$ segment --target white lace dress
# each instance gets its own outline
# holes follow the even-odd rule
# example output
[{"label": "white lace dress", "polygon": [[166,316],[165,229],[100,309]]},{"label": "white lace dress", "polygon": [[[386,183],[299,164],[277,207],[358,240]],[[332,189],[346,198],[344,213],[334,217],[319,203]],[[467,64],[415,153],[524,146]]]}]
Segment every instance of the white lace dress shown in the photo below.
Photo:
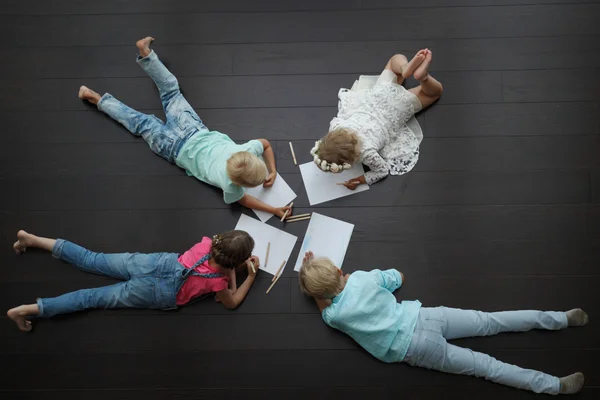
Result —
[{"label": "white lace dress", "polygon": [[423,137],[422,131],[414,115],[422,109],[421,104],[417,97],[402,86],[397,84],[397,76],[391,71],[385,69],[380,76],[360,76],[351,89],[340,89],[339,93],[338,114],[330,123],[330,131],[337,128],[346,128],[357,132],[362,142],[361,149],[360,161],[371,169],[365,175],[367,183],[370,185],[390,175],[399,175],[409,172],[415,165],[418,160],[419,152],[419,146]]}]

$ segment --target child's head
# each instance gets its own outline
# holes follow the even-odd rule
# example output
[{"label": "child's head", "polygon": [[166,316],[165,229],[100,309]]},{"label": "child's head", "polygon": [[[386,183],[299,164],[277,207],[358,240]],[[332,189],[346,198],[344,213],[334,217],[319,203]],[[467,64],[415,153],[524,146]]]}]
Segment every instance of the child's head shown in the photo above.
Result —
[{"label": "child's head", "polygon": [[330,132],[318,142],[311,152],[315,161],[321,169],[325,171],[340,172],[351,167],[351,165],[359,159],[360,153],[360,142],[356,133],[351,130],[343,128],[338,128]]},{"label": "child's head", "polygon": [[245,187],[255,187],[261,185],[264,181],[268,172],[267,168],[264,162],[255,155],[246,151],[242,151],[233,154],[227,161],[227,173],[232,182],[237,185]]},{"label": "child's head", "polygon": [[220,266],[227,269],[234,269],[242,264],[251,257],[254,246],[254,240],[246,231],[234,230],[222,234],[214,235],[213,238],[211,250],[211,258]]},{"label": "child's head", "polygon": [[301,289],[304,293],[318,299],[331,299],[338,295],[344,288],[346,280],[343,276],[341,270],[335,266],[333,262],[328,258],[320,257],[308,261],[303,264],[299,272],[299,281]]}]

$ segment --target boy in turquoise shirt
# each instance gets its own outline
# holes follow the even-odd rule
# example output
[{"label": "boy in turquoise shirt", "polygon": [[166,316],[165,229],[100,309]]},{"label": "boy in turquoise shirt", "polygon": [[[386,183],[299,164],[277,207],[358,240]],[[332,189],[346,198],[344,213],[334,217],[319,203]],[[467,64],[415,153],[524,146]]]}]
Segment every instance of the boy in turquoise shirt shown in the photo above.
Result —
[{"label": "boy in turquoise shirt", "polygon": [[441,307],[433,308],[422,308],[420,301],[404,301],[398,304],[393,293],[404,282],[404,276],[394,269],[388,270],[359,271],[345,275],[328,258],[314,258],[313,252],[306,252],[299,274],[299,283],[303,292],[315,298],[323,319],[328,325],[347,334],[372,355],[385,362],[405,362],[409,364],[450,373],[478,376],[502,384],[539,393],[558,394],[571,394],[580,391],[584,382],[584,375],[579,372],[560,378],[537,371],[525,369],[498,361],[488,355],[450,344],[445,340],[476,336],[486,336],[509,331],[519,332],[537,329],[557,330],[572,326],[582,326],[588,324],[588,316],[582,309],[574,309],[566,312],[516,311],[490,313]]},{"label": "boy in turquoise shirt", "polygon": [[274,152],[269,142],[264,139],[253,140],[241,145],[234,143],[228,136],[216,131],[210,131],[204,124],[194,110],[181,93],[177,79],[162,63],[154,51],[149,48],[154,38],[148,37],[136,42],[139,53],[137,62],[154,81],[158,89],[166,116],[166,123],[155,116],[139,112],[125,105],[108,93],[102,96],[85,86],[80,86],[79,97],[91,103],[127,128],[132,134],[142,137],[156,154],[186,170],[187,174],[207,183],[222,189],[224,201],[228,204],[237,202],[246,207],[275,214],[282,217],[286,211],[291,215],[290,207],[273,207],[246,193],[243,187],[272,186],[277,176]]}]

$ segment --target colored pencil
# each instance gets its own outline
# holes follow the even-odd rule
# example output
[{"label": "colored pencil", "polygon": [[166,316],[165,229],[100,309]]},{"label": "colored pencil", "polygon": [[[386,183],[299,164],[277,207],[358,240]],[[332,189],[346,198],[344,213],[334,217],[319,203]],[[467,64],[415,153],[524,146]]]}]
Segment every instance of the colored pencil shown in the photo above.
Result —
[{"label": "colored pencil", "polygon": [[[266,294],[268,294],[277,282],[281,276],[281,274],[278,274],[275,279],[269,287],[266,292]],[[282,264],[282,266],[284,265],[286,261],[284,260]]]},{"label": "colored pencil", "polygon": [[293,142],[289,142],[289,144],[291,152],[293,159],[294,165],[297,165],[297,162],[294,150],[292,143]]},{"label": "colored pencil", "polygon": [[266,254],[265,261],[265,269],[267,266],[269,258],[270,248],[271,243],[269,242],[268,242]]},{"label": "colored pencil", "polygon": [[286,211],[282,217],[280,221],[284,221],[284,220],[287,216],[287,215],[293,206],[294,203],[292,201],[289,205],[290,208],[287,210]]},{"label": "colored pencil", "polygon": [[286,219],[287,220],[295,219],[297,218],[309,216],[312,214],[310,213],[306,213],[304,214],[300,214],[291,216]]},{"label": "colored pencil", "polygon": [[272,279],[272,282],[276,280],[277,277],[280,273],[282,269],[285,264],[285,260],[284,260],[276,272]]},{"label": "colored pencil", "polygon": [[296,222],[306,220],[307,220],[311,218],[311,216],[305,216],[307,217],[303,217],[294,219],[287,219],[286,222],[291,222],[289,223]]}]

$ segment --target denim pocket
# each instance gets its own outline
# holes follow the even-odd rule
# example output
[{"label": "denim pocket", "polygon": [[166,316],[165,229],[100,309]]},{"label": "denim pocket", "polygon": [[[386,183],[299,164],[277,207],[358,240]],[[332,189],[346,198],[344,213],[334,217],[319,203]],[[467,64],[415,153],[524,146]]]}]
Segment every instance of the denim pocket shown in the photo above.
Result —
[{"label": "denim pocket", "polygon": [[127,282],[127,306],[134,308],[156,308],[156,285],[154,279],[147,277],[134,277]]},{"label": "denim pocket", "polygon": [[162,132],[151,137],[151,141],[149,144],[152,150],[157,154],[169,161],[172,162],[171,158],[172,146],[173,148],[174,139],[165,133]]},{"label": "denim pocket", "polygon": [[445,359],[446,343],[445,339],[440,335],[434,332],[420,330],[414,334],[419,336],[413,338],[415,342],[410,349],[410,357],[407,361],[410,365],[439,370],[442,368]]},{"label": "denim pocket", "polygon": [[180,113],[177,119],[177,124],[179,128],[180,132],[180,137],[183,138],[191,131],[196,129],[200,129],[203,125],[201,120],[197,114],[192,110],[185,110]]},{"label": "denim pocket", "polygon": [[170,277],[163,277],[158,279],[155,290],[156,304],[156,308],[165,310],[166,309],[171,309],[176,308],[176,298],[179,287],[177,280]]}]

